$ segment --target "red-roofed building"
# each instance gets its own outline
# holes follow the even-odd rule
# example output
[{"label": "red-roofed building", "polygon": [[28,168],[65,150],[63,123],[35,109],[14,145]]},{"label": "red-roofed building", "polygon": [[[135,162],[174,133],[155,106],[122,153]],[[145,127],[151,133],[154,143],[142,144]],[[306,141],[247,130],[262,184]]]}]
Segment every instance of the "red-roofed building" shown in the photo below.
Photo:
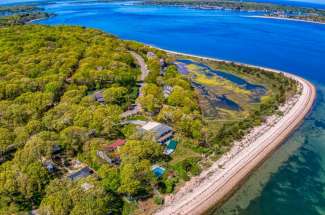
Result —
[{"label": "red-roofed building", "polygon": [[113,151],[117,149],[121,146],[125,144],[126,142],[126,140],[122,139],[117,139],[115,142],[109,145],[107,145],[103,146],[103,150],[106,151]]}]

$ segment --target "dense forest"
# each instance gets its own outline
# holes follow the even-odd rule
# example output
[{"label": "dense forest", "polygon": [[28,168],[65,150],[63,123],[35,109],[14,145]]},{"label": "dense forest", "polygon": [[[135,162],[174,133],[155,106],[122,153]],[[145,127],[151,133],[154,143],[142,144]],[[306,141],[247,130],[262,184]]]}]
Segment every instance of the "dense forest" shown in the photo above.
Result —
[{"label": "dense forest", "polygon": [[[150,136],[139,137],[132,126],[120,124],[120,114],[133,103],[137,95],[137,78],[140,72],[128,50],[129,49],[144,51],[144,46],[135,43],[122,41],[98,31],[85,29],[78,27],[51,27],[28,25],[0,29],[0,100],[0,150],[1,154],[0,179],[0,213],[4,214],[31,210],[38,207],[41,214],[80,214],[80,210],[91,214],[122,213],[123,203],[121,196],[125,195],[129,198],[142,195],[151,195],[153,187],[157,182],[150,169],[152,163],[164,158],[162,147],[153,141]],[[161,108],[164,102],[161,90],[157,82],[167,81],[172,85],[180,85],[167,101],[175,107],[175,111],[182,115],[179,124],[180,130],[190,136],[195,136],[200,126],[195,121],[195,117],[199,117],[193,96],[193,91],[187,81],[176,73],[174,68],[169,69],[165,80],[159,80],[159,59],[153,59],[147,62],[151,72],[147,78],[141,102],[146,111],[153,113]],[[89,194],[84,192],[80,186],[66,179],[64,166],[72,160],[77,158],[97,171],[97,177],[86,178],[82,183],[91,183],[94,187]],[[96,150],[117,138],[125,138],[129,140],[119,153],[123,163],[119,166],[105,164],[96,155]],[[58,171],[51,173],[45,167],[47,161],[59,159],[63,162],[57,165]],[[102,90],[107,102],[103,105],[95,100],[93,95],[96,90]],[[53,149],[59,147],[59,152]],[[85,199],[79,196],[85,194]]]},{"label": "dense forest", "polygon": [[[163,203],[163,195],[174,191],[176,185],[199,173],[202,167],[198,164],[203,155],[220,155],[230,147],[232,141],[241,138],[250,127],[260,124],[266,115],[275,114],[278,105],[295,91],[296,84],[282,75],[227,63],[218,63],[218,67],[266,84],[269,89],[265,98],[251,108],[245,118],[231,123],[218,124],[218,129],[211,129],[211,122],[206,121],[202,115],[198,100],[199,96],[192,86],[190,77],[180,74],[173,62],[176,56],[171,56],[166,53],[135,42],[125,41],[97,30],[75,27],[60,26],[52,27],[37,25],[15,25],[0,29],[0,214],[10,214],[37,209],[39,214],[126,214],[141,212],[138,202],[158,205]],[[177,150],[172,156],[164,154],[164,147],[156,142],[152,134],[139,132],[135,124],[126,123],[131,120],[157,121],[169,125],[175,132],[174,138],[179,142]],[[131,52],[139,54],[145,61],[150,72],[144,81],[139,81],[141,69]],[[142,104],[143,112],[127,118],[122,118],[122,113],[129,110],[136,103]],[[158,177],[151,171],[154,163],[166,167],[166,174]],[[74,181],[71,171],[81,165],[84,174],[90,175]],[[99,153],[113,143],[121,143],[123,139],[126,143],[117,150],[110,150],[104,155]],[[164,88],[167,84],[172,90],[167,98],[164,94]],[[99,102],[96,98],[97,92],[101,92],[104,102]]]}]

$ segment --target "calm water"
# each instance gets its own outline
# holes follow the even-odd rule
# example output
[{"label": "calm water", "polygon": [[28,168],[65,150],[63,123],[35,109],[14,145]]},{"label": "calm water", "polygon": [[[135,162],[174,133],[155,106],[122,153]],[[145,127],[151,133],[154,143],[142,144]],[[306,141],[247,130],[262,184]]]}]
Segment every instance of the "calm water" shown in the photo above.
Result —
[{"label": "calm water", "polygon": [[[268,215],[307,214],[305,215],[325,214],[325,101],[323,97],[325,90],[325,25],[276,20],[252,18],[246,13],[198,10],[172,7],[160,7],[136,6],[128,4],[87,3],[61,1],[54,4],[45,5],[47,11],[54,12],[59,16],[39,22],[45,24],[56,24],[79,25],[98,28],[126,39],[136,40],[176,51],[238,61],[280,69],[300,75],[314,82],[318,89],[318,101],[312,113],[298,131],[269,159],[259,168],[233,197],[228,201],[214,214]],[[324,1],[319,0],[318,4]]]}]

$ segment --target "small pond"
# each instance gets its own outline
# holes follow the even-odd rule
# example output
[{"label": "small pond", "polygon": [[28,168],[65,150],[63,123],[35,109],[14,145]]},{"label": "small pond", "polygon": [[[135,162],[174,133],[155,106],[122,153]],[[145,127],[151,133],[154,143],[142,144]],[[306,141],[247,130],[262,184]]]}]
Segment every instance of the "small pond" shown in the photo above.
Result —
[{"label": "small pond", "polygon": [[197,66],[203,70],[209,78],[215,75],[216,75],[221,78],[225,79],[232,82],[233,83],[246,90],[248,90],[254,92],[251,101],[255,102],[259,101],[259,97],[265,95],[266,91],[265,87],[261,85],[253,84],[250,83],[244,79],[238,76],[225,72],[217,70],[215,70],[205,64],[190,60],[186,59],[178,59],[175,64],[178,68],[179,72],[183,74],[187,74],[189,72],[188,71],[185,65],[188,65],[193,64]]}]

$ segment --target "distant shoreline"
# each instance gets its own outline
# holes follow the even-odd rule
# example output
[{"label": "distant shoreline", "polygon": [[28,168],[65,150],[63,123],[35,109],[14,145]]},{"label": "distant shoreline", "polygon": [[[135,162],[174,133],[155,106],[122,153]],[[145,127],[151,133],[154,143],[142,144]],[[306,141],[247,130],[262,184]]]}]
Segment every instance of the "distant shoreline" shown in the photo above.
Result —
[{"label": "distant shoreline", "polygon": [[324,25],[325,24],[324,22],[320,22],[308,20],[299,19],[291,18],[279,17],[273,16],[253,15],[251,16],[243,16],[245,17],[256,18],[271,19],[281,20],[292,21],[303,22],[316,24],[320,24]]},{"label": "distant shoreline", "polygon": [[[192,214],[203,214],[210,209],[224,201],[234,192],[247,177],[254,170],[279,146],[283,143],[286,139],[303,121],[305,117],[310,111],[314,103],[316,96],[316,91],[314,86],[308,81],[298,76],[277,70],[235,62],[194,55],[159,49],[175,55],[180,55],[214,61],[232,63],[243,66],[247,66],[261,69],[272,72],[283,73],[288,77],[296,80],[299,84],[301,92],[288,101],[281,107],[284,111],[284,115],[279,118],[272,116],[268,119],[266,123],[253,129],[243,140],[236,142],[230,151],[224,155],[210,167],[206,169],[198,176],[194,177],[188,182],[176,193],[167,197],[165,205],[157,211],[157,215]],[[238,152],[235,155],[232,151]]]},{"label": "distant shoreline", "polygon": [[56,16],[56,14],[51,13],[53,14],[50,13],[48,17],[45,17],[33,19],[25,23],[28,24],[37,24],[39,23],[35,23],[33,22],[44,20],[48,20],[46,19],[52,18]]}]

